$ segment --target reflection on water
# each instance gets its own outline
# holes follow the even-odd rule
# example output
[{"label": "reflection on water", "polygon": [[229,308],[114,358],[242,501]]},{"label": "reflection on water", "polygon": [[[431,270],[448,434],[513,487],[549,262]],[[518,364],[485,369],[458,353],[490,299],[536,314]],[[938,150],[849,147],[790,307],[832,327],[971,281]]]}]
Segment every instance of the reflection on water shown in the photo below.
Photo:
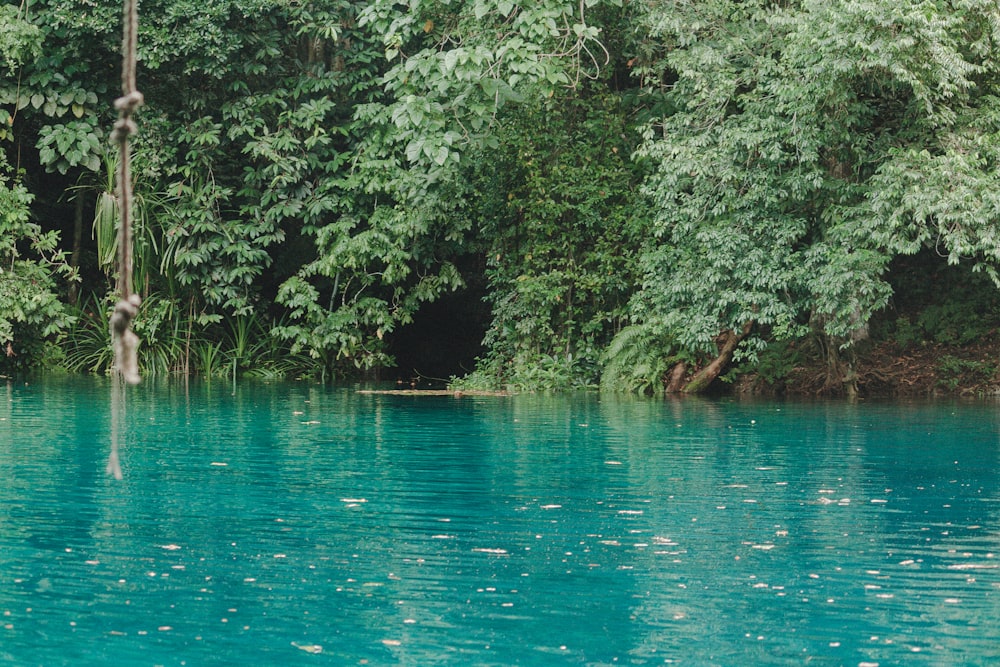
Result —
[{"label": "reflection on water", "polygon": [[100,380],[53,380],[36,385],[6,384],[0,405],[0,664],[104,664],[461,664],[914,665],[987,664],[1000,659],[1000,506],[997,411],[992,403],[870,404],[631,400],[596,396],[484,398],[374,396],[301,384],[148,386],[132,391],[122,434],[122,482],[103,475],[109,446],[109,386]]}]

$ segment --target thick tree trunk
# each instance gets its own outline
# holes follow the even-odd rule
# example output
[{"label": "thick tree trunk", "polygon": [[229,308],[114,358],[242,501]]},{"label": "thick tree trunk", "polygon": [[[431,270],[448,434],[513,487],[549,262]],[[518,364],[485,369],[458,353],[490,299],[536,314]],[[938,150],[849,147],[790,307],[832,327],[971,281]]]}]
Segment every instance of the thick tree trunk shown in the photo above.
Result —
[{"label": "thick tree trunk", "polygon": [[687,369],[687,362],[681,361],[675,365],[671,371],[666,388],[666,392],[670,394],[678,393],[682,390]]},{"label": "thick tree trunk", "polygon": [[721,343],[717,357],[711,362],[697,372],[683,388],[682,393],[693,394],[704,392],[729,364],[737,346],[749,333],[753,325],[752,321],[745,324],[741,332],[737,332],[733,330],[728,330],[721,335]]}]

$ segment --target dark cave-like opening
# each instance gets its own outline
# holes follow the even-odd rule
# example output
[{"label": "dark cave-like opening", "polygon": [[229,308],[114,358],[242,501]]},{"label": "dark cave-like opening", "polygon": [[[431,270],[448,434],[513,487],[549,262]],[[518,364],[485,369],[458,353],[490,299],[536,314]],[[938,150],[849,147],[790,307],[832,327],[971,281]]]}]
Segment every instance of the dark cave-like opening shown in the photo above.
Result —
[{"label": "dark cave-like opening", "polygon": [[477,357],[483,353],[482,341],[490,320],[490,308],[484,301],[484,290],[473,285],[460,291],[443,295],[434,302],[424,304],[414,317],[413,322],[401,328],[388,337],[388,351],[396,359],[396,367],[382,370],[382,380],[395,380],[398,384],[423,388],[443,387],[452,376],[462,376],[473,370]]}]

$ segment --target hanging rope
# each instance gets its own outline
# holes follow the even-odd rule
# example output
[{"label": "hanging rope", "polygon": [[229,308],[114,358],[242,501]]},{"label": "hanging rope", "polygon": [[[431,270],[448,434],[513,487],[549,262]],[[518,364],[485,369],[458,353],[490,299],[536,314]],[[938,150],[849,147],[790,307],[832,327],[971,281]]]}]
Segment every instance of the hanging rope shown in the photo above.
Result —
[{"label": "hanging rope", "polygon": [[137,0],[124,0],[123,29],[122,96],[114,101],[114,107],[120,112],[111,135],[111,140],[119,146],[118,189],[120,216],[118,255],[119,274],[118,281],[119,300],[110,319],[110,326],[115,356],[115,369],[128,384],[138,384],[140,380],[137,357],[138,338],[131,329],[131,323],[137,314],[140,303],[140,297],[132,292],[132,245],[131,220],[133,195],[130,164],[129,137],[138,130],[131,117],[143,103],[143,96],[136,88],[138,13]]},{"label": "hanging rope", "polygon": [[123,478],[119,458],[119,436],[126,405],[125,383],[134,385],[140,382],[137,354],[139,339],[130,327],[141,301],[138,295],[132,292],[132,205],[133,195],[128,138],[138,130],[131,117],[143,103],[143,95],[136,90],[136,73],[138,18],[137,0],[124,0],[123,27],[122,97],[115,100],[114,105],[119,114],[110,138],[119,146],[119,161],[117,183],[120,212],[120,222],[118,234],[118,281],[117,288],[119,299],[110,319],[110,331],[114,353],[111,394],[111,448],[106,472],[119,480]]}]

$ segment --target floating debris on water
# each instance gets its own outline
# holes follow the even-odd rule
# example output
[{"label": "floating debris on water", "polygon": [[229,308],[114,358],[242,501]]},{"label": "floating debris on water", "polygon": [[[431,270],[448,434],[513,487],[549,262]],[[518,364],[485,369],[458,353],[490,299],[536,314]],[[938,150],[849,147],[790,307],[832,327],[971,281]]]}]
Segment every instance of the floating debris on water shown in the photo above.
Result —
[{"label": "floating debris on water", "polygon": [[836,504],[839,506],[848,506],[852,502],[850,498],[833,499],[828,497],[819,497],[815,502],[821,505],[827,505]]},{"label": "floating debris on water", "polygon": [[318,644],[300,644],[296,642],[291,642],[291,645],[298,649],[311,654],[319,654],[323,652],[323,647]]}]

